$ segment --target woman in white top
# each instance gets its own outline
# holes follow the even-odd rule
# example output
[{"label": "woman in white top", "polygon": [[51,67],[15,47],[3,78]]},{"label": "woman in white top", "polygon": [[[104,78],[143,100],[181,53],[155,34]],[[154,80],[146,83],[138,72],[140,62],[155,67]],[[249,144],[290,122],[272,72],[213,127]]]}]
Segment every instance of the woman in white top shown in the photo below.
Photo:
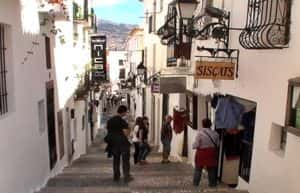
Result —
[{"label": "woman in white top", "polygon": [[140,145],[139,143],[140,141],[138,136],[139,128],[142,122],[142,117],[137,117],[136,119],[135,126],[133,130],[132,137],[132,141],[134,145],[135,149],[134,156],[134,162],[136,165],[139,161],[138,159],[140,151]]}]

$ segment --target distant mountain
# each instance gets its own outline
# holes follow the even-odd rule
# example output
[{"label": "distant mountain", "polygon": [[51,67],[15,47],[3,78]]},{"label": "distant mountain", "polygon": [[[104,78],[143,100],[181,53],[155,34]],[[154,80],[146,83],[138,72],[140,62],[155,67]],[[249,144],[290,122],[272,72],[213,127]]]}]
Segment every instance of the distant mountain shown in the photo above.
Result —
[{"label": "distant mountain", "polygon": [[99,33],[107,36],[107,46],[109,50],[116,50],[121,51],[125,50],[126,42],[128,35],[128,33],[134,28],[138,26],[136,25],[126,24],[120,23],[116,23],[111,21],[105,20],[98,20],[98,31]]}]

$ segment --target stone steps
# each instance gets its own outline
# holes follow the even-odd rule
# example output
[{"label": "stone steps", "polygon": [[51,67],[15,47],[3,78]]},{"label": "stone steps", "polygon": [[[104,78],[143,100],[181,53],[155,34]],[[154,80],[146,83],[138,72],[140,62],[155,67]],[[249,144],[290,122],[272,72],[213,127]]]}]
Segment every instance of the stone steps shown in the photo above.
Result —
[{"label": "stone steps", "polygon": [[207,178],[205,174],[203,176],[200,187],[196,187],[192,186],[192,181],[193,169],[190,165],[173,160],[173,162],[169,164],[161,164],[160,162],[161,154],[152,151],[149,158],[149,164],[145,165],[132,165],[131,169],[134,180],[128,184],[121,181],[117,183],[112,181],[112,159],[108,159],[104,151],[105,144],[101,143],[103,137],[99,135],[96,141],[90,148],[87,154],[82,156],[77,160],[73,162],[71,166],[65,168],[61,174],[49,180],[45,188],[36,193],[205,193],[247,193],[249,192],[233,189],[231,189],[224,185],[220,185],[216,188],[209,188],[207,184]]}]

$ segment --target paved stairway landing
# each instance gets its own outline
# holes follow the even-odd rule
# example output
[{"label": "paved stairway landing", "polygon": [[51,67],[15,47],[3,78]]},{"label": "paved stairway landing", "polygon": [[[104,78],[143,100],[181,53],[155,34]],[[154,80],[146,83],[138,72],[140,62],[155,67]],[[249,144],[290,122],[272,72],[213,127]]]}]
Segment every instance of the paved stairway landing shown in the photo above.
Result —
[{"label": "paved stairway landing", "polygon": [[169,164],[161,164],[160,159],[161,155],[158,153],[152,152],[149,157],[149,165],[132,165],[131,172],[135,180],[127,184],[123,182],[115,183],[112,179],[112,160],[107,158],[104,149],[105,145],[102,143],[103,139],[102,135],[98,135],[93,145],[89,149],[88,153],[82,156],[77,160],[73,162],[70,166],[65,168],[63,172],[57,176],[49,180],[45,188],[42,189],[39,193],[196,193],[200,192],[223,193],[248,193],[245,191],[240,191],[222,186],[213,189],[207,188],[207,180],[205,176],[201,183],[201,187],[196,188],[192,186],[192,176],[193,170],[191,166],[187,164],[178,162],[173,162]]}]

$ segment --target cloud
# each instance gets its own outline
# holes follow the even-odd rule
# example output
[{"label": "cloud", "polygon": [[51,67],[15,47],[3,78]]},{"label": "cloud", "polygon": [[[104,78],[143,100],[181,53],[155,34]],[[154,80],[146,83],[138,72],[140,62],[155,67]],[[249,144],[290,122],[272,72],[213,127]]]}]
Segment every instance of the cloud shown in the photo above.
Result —
[{"label": "cloud", "polygon": [[121,4],[127,1],[128,0],[98,0],[94,1],[94,7],[109,7],[119,4]]}]

